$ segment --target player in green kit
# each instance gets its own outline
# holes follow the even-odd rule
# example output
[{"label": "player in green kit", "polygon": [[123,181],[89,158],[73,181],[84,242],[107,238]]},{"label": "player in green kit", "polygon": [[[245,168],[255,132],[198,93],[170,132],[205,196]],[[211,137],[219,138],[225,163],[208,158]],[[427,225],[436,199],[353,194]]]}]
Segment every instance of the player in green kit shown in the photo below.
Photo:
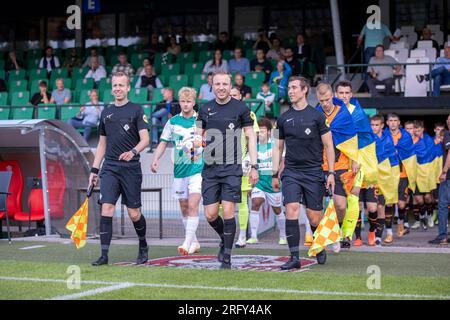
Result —
[{"label": "player in green kit", "polygon": [[266,200],[272,208],[277,217],[277,223],[280,232],[279,237],[279,244],[285,245],[287,244],[285,228],[285,216],[282,210],[282,195],[280,189],[274,190],[272,186],[272,140],[270,139],[271,135],[272,125],[270,119],[263,118],[258,121],[259,129],[259,140],[257,145],[259,173],[260,178],[257,184],[252,190],[251,196],[252,198],[252,205],[250,217],[251,233],[251,238],[247,240],[248,244],[258,243],[257,234],[260,219],[259,212],[261,206]]},{"label": "player in green kit", "polygon": [[173,117],[167,122],[161,135],[161,141],[157,147],[151,167],[152,172],[156,173],[159,163],[160,158],[164,153],[169,142],[174,142],[174,171],[173,194],[174,199],[179,200],[180,208],[182,213],[185,230],[185,239],[182,245],[177,248],[180,254],[187,255],[199,252],[200,246],[195,234],[199,223],[198,209],[201,198],[201,191],[202,179],[201,174],[203,166],[202,143],[201,137],[196,135],[196,113],[194,109],[197,94],[195,89],[186,87],[179,89],[179,101],[181,109],[181,113]]}]

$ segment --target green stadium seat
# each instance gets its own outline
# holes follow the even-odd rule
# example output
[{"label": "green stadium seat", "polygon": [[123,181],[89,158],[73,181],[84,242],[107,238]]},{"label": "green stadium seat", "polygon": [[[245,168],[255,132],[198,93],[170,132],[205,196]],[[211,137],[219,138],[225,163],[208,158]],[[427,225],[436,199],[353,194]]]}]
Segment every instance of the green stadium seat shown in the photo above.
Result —
[{"label": "green stadium seat", "polygon": [[234,52],[231,50],[224,50],[223,53],[223,59],[227,60],[228,61],[234,58]]},{"label": "green stadium seat", "polygon": [[163,100],[163,90],[166,88],[157,88],[153,90],[153,95],[151,101],[153,103],[157,103]]},{"label": "green stadium seat", "polygon": [[28,81],[26,80],[12,80],[8,81],[8,90],[10,93],[16,91],[26,91],[28,88]]},{"label": "green stadium seat", "polygon": [[193,78],[192,86],[197,89],[198,92],[201,86],[201,85],[208,82],[208,75],[206,74],[195,74]]},{"label": "green stadium seat", "polygon": [[5,67],[5,61],[4,60],[0,60],[0,70],[3,70]]},{"label": "green stadium seat", "polygon": [[0,79],[1,79],[5,80],[6,78],[6,74],[5,70],[0,70]]},{"label": "green stadium seat", "polygon": [[162,65],[169,64],[173,63],[174,57],[172,54],[168,53],[160,54],[162,53],[157,53],[155,56],[153,64],[154,68],[156,73],[159,74],[161,73],[161,69]]},{"label": "green stadium seat", "polygon": [[256,58],[256,50],[252,49],[254,48],[250,48],[245,50],[245,57],[249,60],[251,61],[252,60]]},{"label": "green stadium seat", "polygon": [[133,53],[131,56],[131,62],[130,62],[135,69],[137,69],[143,65],[143,60],[149,56],[145,53]]},{"label": "green stadium seat", "polygon": [[180,73],[180,64],[176,63],[172,64],[168,64],[162,65],[162,75],[168,76],[175,75],[179,75]]},{"label": "green stadium seat", "polygon": [[27,51],[27,59],[37,59],[42,57],[43,55],[43,50],[41,49],[32,49]]},{"label": "green stadium seat", "polygon": [[193,42],[192,45],[192,51],[205,51],[209,49],[209,42]]},{"label": "green stadium seat", "polygon": [[182,52],[178,54],[176,59],[176,63],[179,63],[181,67],[181,71],[184,72],[185,65],[188,63],[193,63],[195,59],[195,57],[194,52]]},{"label": "green stadium seat", "polygon": [[126,50],[121,46],[108,46],[106,49],[105,60],[106,58],[106,63],[110,65],[111,64],[116,62],[118,54],[121,52],[123,52]]},{"label": "green stadium seat", "polygon": [[6,92],[0,92],[0,106],[4,106],[8,105],[8,93]]},{"label": "green stadium seat", "polygon": [[148,102],[148,90],[145,88],[139,88],[135,89],[131,89],[130,91],[129,98],[133,103],[137,103],[139,104]]},{"label": "green stadium seat", "polygon": [[102,90],[104,91],[100,91],[100,95],[99,99],[106,105],[114,102],[115,99],[113,95],[112,94],[111,90],[107,89]]},{"label": "green stadium seat", "polygon": [[212,59],[214,55],[214,51],[199,51],[198,54],[198,62],[202,64],[205,64],[207,61]]},{"label": "green stadium seat", "polygon": [[132,54],[137,53],[142,50],[143,46],[142,44],[133,44],[135,45],[131,45],[127,47],[127,53],[128,55]]},{"label": "green stadium seat", "polygon": [[171,76],[165,75],[161,75],[163,74],[159,75],[158,76],[158,77],[161,82],[163,86],[168,86],[169,82],[169,77]]},{"label": "green stadium seat", "polygon": [[28,72],[28,77],[30,81],[33,80],[39,79],[43,79],[47,77],[47,70],[45,69],[29,69]]},{"label": "green stadium seat", "polygon": [[80,90],[82,91],[78,91],[78,102],[83,105],[89,102],[90,100],[90,90]]},{"label": "green stadium seat", "polygon": [[34,57],[27,59],[27,65],[28,69],[35,69],[39,68],[40,59],[39,57],[33,58]]},{"label": "green stadium seat", "polygon": [[94,83],[95,85],[94,79],[90,78],[85,78],[81,79],[77,79],[75,87],[75,90],[81,91],[82,90],[89,90],[94,88]]},{"label": "green stadium seat", "polygon": [[64,104],[66,105],[62,105],[60,111],[60,117],[61,121],[66,121],[76,116],[80,109],[80,105],[76,104]]},{"label": "green stadium seat", "polygon": [[25,80],[26,78],[26,70],[24,69],[19,69],[21,70],[10,71],[9,76],[9,77],[8,81]]},{"label": "green stadium seat", "polygon": [[50,105],[46,104],[39,104],[37,110],[37,119],[56,119],[56,107],[54,104]]},{"label": "green stadium seat", "polygon": [[69,77],[68,73],[68,69],[66,68],[60,68],[52,70],[50,78],[51,83],[53,83],[55,82],[57,78],[67,78]]},{"label": "green stadium seat", "polygon": [[292,47],[296,46],[296,39],[292,37],[288,37],[290,38],[286,38],[282,39],[282,44],[284,48]]},{"label": "green stadium seat", "polygon": [[188,76],[188,80],[191,85],[193,82],[193,78],[195,74],[201,74],[203,70],[204,65],[200,63],[187,63],[184,68],[185,68],[184,73]]},{"label": "green stadium seat", "polygon": [[107,75],[111,75],[112,73],[113,66],[109,65],[107,66],[105,66],[106,73]]},{"label": "green stadium seat", "polygon": [[143,104],[142,107],[144,111],[144,114],[147,115],[148,118],[150,118],[151,114],[153,111],[155,107],[154,105],[150,104],[146,103],[148,104]]},{"label": "green stadium seat", "polygon": [[88,67],[83,67],[85,68],[74,68],[72,71],[72,84],[75,85],[77,80],[80,79],[84,78],[87,73],[88,73],[89,69]]},{"label": "green stadium seat", "polygon": [[278,118],[280,115],[280,105],[278,101],[279,99],[279,89],[277,85],[275,84],[271,84],[270,87],[270,91],[275,94],[275,98],[273,103],[270,108],[271,108],[272,112],[267,112],[270,114],[275,118]]},{"label": "green stadium seat", "polygon": [[173,89],[174,91],[174,96],[177,96],[178,94],[179,89],[180,89],[183,87],[188,85],[188,76],[186,75],[171,75],[169,79],[169,87]]},{"label": "green stadium seat", "polygon": [[249,40],[243,40],[241,45],[243,50],[246,51],[248,49],[252,49],[254,42],[255,41]]},{"label": "green stadium seat", "polygon": [[111,78],[107,77],[109,78],[102,78],[99,83],[98,87],[99,91],[102,91],[106,89],[111,90],[112,86],[111,82]]},{"label": "green stadium seat", "polygon": [[245,78],[245,84],[253,88],[253,87],[257,87],[259,89],[257,89],[259,92],[261,84],[265,81],[265,73],[261,72],[248,72]]},{"label": "green stadium seat", "polygon": [[2,104],[0,106],[0,120],[7,120],[9,119],[10,111],[11,108],[9,107],[7,107]]},{"label": "green stadium seat", "polygon": [[19,107],[11,108],[11,114],[10,118],[14,120],[21,119],[33,119],[34,107],[30,106],[26,107]]}]

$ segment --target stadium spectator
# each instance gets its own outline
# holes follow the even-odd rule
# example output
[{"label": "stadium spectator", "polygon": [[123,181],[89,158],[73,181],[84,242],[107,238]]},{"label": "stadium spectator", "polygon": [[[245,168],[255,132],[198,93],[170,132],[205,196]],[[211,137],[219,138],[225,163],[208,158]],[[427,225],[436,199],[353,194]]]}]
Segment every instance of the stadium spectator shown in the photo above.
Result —
[{"label": "stadium spectator", "polygon": [[72,118],[67,121],[68,124],[75,128],[84,128],[83,133],[83,137],[87,142],[92,132],[92,127],[96,127],[99,121],[101,113],[103,110],[104,106],[103,102],[100,102],[98,92],[96,89],[92,89],[89,94],[90,100],[86,105],[81,107],[76,117]]},{"label": "stadium spectator", "polygon": [[256,53],[256,58],[252,60],[250,64],[250,68],[252,71],[259,72],[264,72],[266,77],[266,81],[269,80],[271,72],[272,72],[272,64],[266,59],[264,50],[262,49],[258,49]]},{"label": "stadium spectator", "polygon": [[64,83],[63,79],[59,78],[55,81],[57,89],[54,89],[51,95],[50,103],[54,103],[58,105],[63,105],[61,104],[69,103],[71,100],[71,91],[68,89],[64,87]]},{"label": "stadium spectator", "polygon": [[19,59],[17,59],[16,52],[14,51],[10,51],[12,52],[9,52],[8,58],[5,64],[5,71],[9,72],[10,71],[16,71],[20,70],[24,66],[22,61]]},{"label": "stadium spectator", "polygon": [[267,56],[268,59],[278,60],[286,58],[285,57],[285,50],[281,45],[280,39],[278,38],[273,38],[272,41],[272,46],[270,50],[268,51]]},{"label": "stadium spectator", "polygon": [[298,33],[296,39],[296,53],[295,51],[296,58],[305,61],[310,61],[311,59],[311,48],[309,45],[305,44],[305,37],[302,33]]},{"label": "stadium spectator", "polygon": [[414,45],[412,49],[417,49],[419,40],[420,41],[432,41],[432,45],[436,50],[436,55],[439,55],[440,49],[438,42],[436,40],[432,39],[432,33],[431,29],[427,28],[424,28],[422,31],[422,36]]},{"label": "stadium spectator", "polygon": [[155,111],[152,113],[151,117],[152,127],[152,131],[151,136],[152,144],[151,149],[156,148],[158,143],[158,128],[164,126],[168,119],[176,113],[177,107],[177,101],[174,97],[174,92],[172,88],[167,88],[163,90],[163,101],[159,102],[156,107]]},{"label": "stadium spectator", "polygon": [[208,80],[207,78],[208,83],[204,84],[201,86],[198,98],[200,100],[205,100],[209,101],[214,99],[216,98],[212,87],[213,83],[212,78],[213,80],[213,74],[212,72],[208,74]]},{"label": "stadium spectator", "polygon": [[231,88],[230,95],[231,97],[237,100],[242,101],[243,99],[241,98],[243,98],[241,93],[238,87],[234,86]]},{"label": "stadium spectator", "polygon": [[137,69],[136,74],[137,76],[141,76],[145,74],[145,68],[146,66],[151,64],[150,58],[144,58],[143,61],[143,65]]},{"label": "stadium spectator", "polygon": [[222,31],[219,36],[219,39],[214,43],[213,48],[215,50],[221,50],[222,52],[226,50],[233,50],[235,46],[233,42],[233,41],[230,40],[228,32]]},{"label": "stadium spectator", "polygon": [[239,73],[238,72],[235,76],[235,87],[238,88],[242,96],[242,100],[251,99],[252,95],[252,90],[249,86],[245,85],[245,79],[243,75]]},{"label": "stadium spectator", "polygon": [[164,47],[162,43],[159,42],[159,38],[158,34],[154,33],[151,35],[150,44],[146,47],[144,47],[143,52],[148,53],[150,60],[153,60],[156,53],[159,53],[164,51]]},{"label": "stadium spectator", "polygon": [[114,66],[112,70],[112,74],[119,72],[121,72],[125,73],[128,77],[132,77],[134,73],[134,69],[132,65],[131,64],[127,62],[127,57],[125,53],[124,52],[120,52],[122,53],[119,53],[118,58],[119,63]]},{"label": "stadium spectator", "polygon": [[257,92],[256,99],[263,100],[265,101],[265,110],[266,112],[270,112],[272,110],[271,107],[274,102],[275,98],[275,94],[270,91],[270,86],[268,82],[263,82],[261,86],[261,92]]},{"label": "stadium spectator", "polygon": [[376,47],[384,42],[384,37],[389,37],[391,41],[398,41],[400,37],[394,37],[388,28],[385,24],[381,23],[380,28],[370,28],[365,24],[359,36],[357,42],[359,48],[362,44],[364,39],[364,64],[368,64],[370,60],[375,54]]},{"label": "stadium spectator", "polygon": [[263,50],[264,54],[265,54],[271,49],[272,45],[267,37],[266,32],[264,29],[259,29],[258,32],[258,38],[254,44],[253,47],[253,49],[258,50]]},{"label": "stadium spectator", "polygon": [[105,60],[103,56],[98,54],[98,52],[97,48],[94,48],[94,47],[90,49],[90,56],[88,57],[87,58],[82,66],[84,69],[84,67],[88,67],[91,65],[91,61],[92,57],[97,57],[100,65],[105,66]]},{"label": "stadium spectator", "polygon": [[283,60],[279,60],[277,64],[277,70],[271,73],[269,84],[275,84],[278,86],[279,90],[279,101],[280,103],[284,103],[285,99],[286,99],[287,91],[288,80],[292,73],[292,71],[288,63]]},{"label": "stadium spectator", "polygon": [[388,96],[393,94],[394,78],[394,74],[399,74],[401,66],[376,66],[376,64],[395,64],[399,62],[391,56],[384,55],[384,49],[383,45],[376,45],[375,56],[370,59],[368,68],[368,72],[370,76],[367,78],[366,83],[373,98],[374,97],[381,96],[376,88],[376,85],[385,85],[385,94]]},{"label": "stadium spectator", "polygon": [[140,76],[135,85],[135,88],[147,88],[149,95],[149,100],[151,100],[153,96],[153,92],[155,88],[162,88],[163,86],[159,78],[154,74],[153,70],[153,66],[149,63],[144,69],[144,74]]},{"label": "stadium spectator", "polygon": [[168,53],[172,54],[173,56],[177,56],[180,52],[181,51],[181,47],[177,42],[176,36],[171,36],[169,39],[169,46],[166,51]]},{"label": "stadium spectator", "polygon": [[229,72],[238,72],[245,76],[249,71],[250,73],[250,63],[248,59],[242,56],[242,48],[238,47],[234,49],[234,58],[229,61]]},{"label": "stadium spectator", "polygon": [[86,75],[85,77],[86,79],[90,78],[94,79],[96,86],[97,87],[98,87],[100,80],[107,77],[107,74],[105,68],[101,65],[99,64],[98,57],[92,57],[91,60],[91,64],[90,69]]},{"label": "stadium spectator", "polygon": [[289,47],[285,49],[285,51],[286,61],[289,65],[291,68],[293,77],[294,76],[298,76],[302,75],[302,66],[298,59],[295,58],[293,48]]},{"label": "stadium spectator", "polygon": [[[448,217],[449,212],[448,208],[450,205],[450,130],[445,132],[444,131],[443,146],[443,151],[444,155],[443,164],[443,168],[441,174],[439,178],[440,184],[439,189],[438,212],[438,227],[439,233],[437,237],[429,242],[431,244],[438,244],[445,245],[449,243],[448,235],[447,231]],[[447,118],[447,127],[450,128],[450,114]]]},{"label": "stadium spectator", "polygon": [[37,92],[31,97],[30,104],[34,105],[32,106],[36,106],[41,103],[45,104],[49,104],[51,95],[47,90],[47,82],[45,81],[40,81],[39,84],[39,92]]},{"label": "stadium spectator", "polygon": [[79,56],[76,48],[72,48],[70,51],[70,55],[67,57],[66,58],[63,64],[63,67],[68,69],[69,74],[71,74],[73,69],[74,68],[81,67],[83,64],[82,58],[80,57]]},{"label": "stadium spectator", "polygon": [[440,96],[440,87],[443,85],[450,85],[450,44],[449,42],[445,44],[444,52],[444,56],[440,57],[435,61],[438,63],[445,63],[443,64],[435,64],[431,73],[431,76],[434,81],[433,85],[433,89],[432,96]]},{"label": "stadium spectator", "polygon": [[39,64],[39,68],[42,69],[46,69],[50,73],[53,69],[61,67],[60,66],[60,62],[58,57],[54,55],[52,47],[48,46],[45,50],[45,55],[41,59]]},{"label": "stadium spectator", "polygon": [[214,72],[212,73],[220,72],[224,72],[228,73],[229,70],[227,61],[222,58],[222,51],[220,50],[215,50],[214,57],[214,58],[208,61],[205,65],[203,71],[203,73],[207,73]]}]

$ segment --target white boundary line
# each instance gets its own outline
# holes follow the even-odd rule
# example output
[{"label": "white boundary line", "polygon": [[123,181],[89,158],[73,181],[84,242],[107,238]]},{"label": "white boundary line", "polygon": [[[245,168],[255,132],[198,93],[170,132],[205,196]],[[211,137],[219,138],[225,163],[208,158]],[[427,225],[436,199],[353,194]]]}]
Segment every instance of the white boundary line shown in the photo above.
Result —
[{"label": "white boundary line", "polygon": [[[121,285],[125,288],[129,286],[175,289],[212,290],[220,291],[243,292],[280,293],[286,293],[312,295],[352,296],[357,297],[361,297],[363,296],[375,298],[391,298],[414,299],[431,299],[450,300],[450,295],[429,295],[411,294],[364,292],[343,292],[327,291],[305,290],[283,289],[261,288],[251,288],[229,287],[206,286],[186,285],[163,284],[153,283],[114,282],[98,281],[85,280],[80,282],[84,284],[88,284],[109,285],[105,289],[114,287],[114,290],[122,289]],[[9,281],[35,282],[60,283],[66,283],[66,280],[60,279],[23,278],[13,277],[6,277],[0,276],[0,280]],[[92,294],[102,293],[100,291]]]},{"label": "white boundary line", "polygon": [[19,250],[30,250],[39,248],[43,248],[47,246],[43,245],[33,245],[35,246],[30,246],[19,248]]},{"label": "white boundary line", "polygon": [[118,290],[135,286],[134,284],[130,283],[121,283],[119,284],[118,284],[106,287],[94,289],[69,295],[58,296],[50,299],[51,300],[70,300],[82,298],[84,297],[91,296],[107,292]]}]

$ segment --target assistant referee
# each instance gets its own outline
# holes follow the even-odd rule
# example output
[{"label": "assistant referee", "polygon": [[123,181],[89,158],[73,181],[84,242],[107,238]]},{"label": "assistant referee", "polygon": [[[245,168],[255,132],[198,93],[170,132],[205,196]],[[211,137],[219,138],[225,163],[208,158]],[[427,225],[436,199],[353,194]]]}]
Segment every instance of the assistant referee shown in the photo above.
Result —
[{"label": "assistant referee", "polygon": [[[299,251],[300,233],[298,220],[300,207],[300,202],[307,207],[307,214],[313,234],[321,219],[323,207],[323,199],[325,195],[325,183],[322,169],[323,157],[323,147],[325,147],[329,168],[329,173],[326,183],[326,187],[334,191],[334,151],[330,128],[326,124],[325,116],[309,105],[306,98],[310,88],[306,78],[294,76],[289,79],[288,92],[292,104],[288,111],[282,114],[277,122],[277,130],[273,131],[277,145],[273,150],[273,176],[272,183],[274,191],[279,191],[279,171],[284,146],[286,142],[286,152],[284,168],[281,174],[283,200],[286,208],[286,235],[291,256],[288,262],[280,267],[284,270],[289,270],[295,268],[300,268]],[[324,264],[326,260],[326,253],[324,249],[315,256],[319,264]]]},{"label": "assistant referee", "polygon": [[[112,236],[112,221],[115,209],[115,205],[119,197],[122,196],[122,204],[127,206],[129,216],[133,222],[139,241],[139,249],[136,264],[142,264],[148,261],[148,248],[146,240],[146,221],[140,210],[141,206],[141,196],[142,174],[139,154],[149,145],[149,136],[147,128],[147,119],[141,106],[130,102],[127,95],[130,90],[130,80],[124,72],[117,72],[112,77],[112,93],[115,99],[114,104],[103,110],[100,118],[99,131],[99,141],[89,179],[89,184],[97,184],[99,177],[101,181],[100,188],[101,200],[100,238],[101,246],[101,257],[91,265],[96,266],[108,264],[108,253]],[[105,159],[99,176],[99,168],[103,159]]]},{"label": "assistant referee", "polygon": [[[231,269],[231,253],[236,232],[235,205],[241,202],[242,162],[242,151],[241,140],[242,128],[247,137],[251,164],[249,183],[255,185],[258,181],[257,148],[257,139],[253,127],[253,120],[250,115],[250,110],[244,102],[236,100],[230,96],[232,81],[231,74],[219,72],[213,75],[213,88],[216,99],[208,102],[199,109],[197,125],[206,141],[206,146],[204,152],[204,165],[202,173],[202,190],[203,204],[205,208],[205,215],[209,223],[219,235],[221,240],[218,258],[222,269]],[[220,202],[223,208],[223,219],[219,215],[219,206]]]}]

